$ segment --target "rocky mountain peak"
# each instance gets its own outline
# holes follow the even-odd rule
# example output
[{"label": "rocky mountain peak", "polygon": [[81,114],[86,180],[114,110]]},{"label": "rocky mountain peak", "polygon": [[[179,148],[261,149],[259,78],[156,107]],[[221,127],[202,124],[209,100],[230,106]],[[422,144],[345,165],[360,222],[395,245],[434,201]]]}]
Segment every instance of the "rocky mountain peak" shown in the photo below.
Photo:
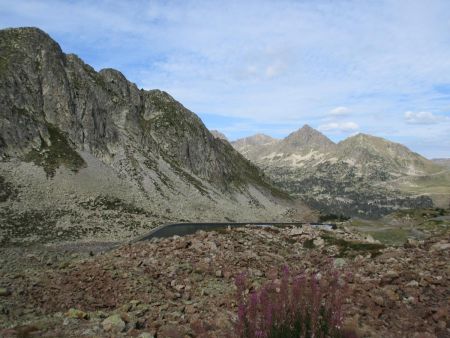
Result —
[{"label": "rocky mountain peak", "polygon": [[36,55],[42,54],[43,51],[47,53],[62,54],[62,50],[58,43],[51,38],[47,33],[40,29],[35,27],[22,27],[20,28],[9,28],[1,30],[0,31],[1,48],[3,49],[3,53],[7,55],[17,55],[24,52]]},{"label": "rocky mountain peak", "polygon": [[348,155],[357,154],[363,152],[377,154],[386,159],[394,157],[399,157],[408,158],[412,156],[416,156],[426,161],[426,159],[410,150],[402,144],[386,140],[386,139],[379,137],[362,133],[359,133],[340,142],[339,141],[338,147],[340,150]]},{"label": "rocky mountain peak", "polygon": [[330,139],[320,132],[306,124],[302,128],[288,135],[283,141],[284,144],[289,146],[292,151],[299,150],[308,149],[312,149],[325,151],[329,148],[336,146]]},{"label": "rocky mountain peak", "polygon": [[239,139],[233,142],[234,147],[256,146],[260,146],[269,144],[273,143],[277,141],[278,140],[268,135],[260,133],[247,137]]}]

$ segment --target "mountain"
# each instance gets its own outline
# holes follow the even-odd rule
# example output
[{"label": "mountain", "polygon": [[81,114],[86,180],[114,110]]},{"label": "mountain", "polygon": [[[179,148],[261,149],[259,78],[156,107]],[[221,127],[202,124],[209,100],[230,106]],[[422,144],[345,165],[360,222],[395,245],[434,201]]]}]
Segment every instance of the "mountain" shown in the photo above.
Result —
[{"label": "mountain", "polygon": [[432,161],[436,164],[449,168],[450,168],[450,158],[435,158],[437,159],[432,159]]},{"label": "mountain", "polygon": [[256,134],[250,137],[240,139],[232,142],[232,144],[241,154],[246,154],[246,157],[251,158],[251,154],[253,151],[258,152],[263,150],[267,146],[271,144],[276,144],[278,140],[264,134]]},{"label": "mountain", "polygon": [[287,166],[295,166],[307,159],[311,159],[321,155],[324,152],[334,149],[335,144],[324,135],[305,124],[302,128],[288,135],[285,139],[281,140],[274,139],[269,136],[260,134],[232,142],[232,145],[240,152],[253,162],[264,164],[278,164],[283,163]]},{"label": "mountain", "polygon": [[334,148],[334,144],[331,140],[321,133],[307,125],[304,125],[302,128],[292,133],[285,138],[281,143],[285,150],[293,153],[297,153],[303,150],[308,150],[306,151],[314,150],[324,152]]},{"label": "mountain", "polygon": [[260,167],[281,187],[304,200],[307,204],[328,214],[376,218],[398,209],[437,206],[447,207],[450,196],[450,172],[446,170],[400,144],[388,141],[384,139],[364,134],[358,134],[336,144],[318,131],[306,125],[282,140],[265,144],[247,145],[244,149],[242,139],[232,143],[235,148]]},{"label": "mountain", "polygon": [[278,220],[300,215],[295,212],[308,211],[302,205],[290,199],[287,194],[274,187],[268,177],[240,154],[228,143],[214,137],[198,117],[165,92],[158,90],[143,90],[127,80],[118,70],[104,69],[97,72],[74,54],[64,54],[58,44],[42,31],[36,28],[0,29],[0,216],[0,241],[8,241],[12,239],[47,240],[90,238],[129,238],[162,223],[172,221]]}]

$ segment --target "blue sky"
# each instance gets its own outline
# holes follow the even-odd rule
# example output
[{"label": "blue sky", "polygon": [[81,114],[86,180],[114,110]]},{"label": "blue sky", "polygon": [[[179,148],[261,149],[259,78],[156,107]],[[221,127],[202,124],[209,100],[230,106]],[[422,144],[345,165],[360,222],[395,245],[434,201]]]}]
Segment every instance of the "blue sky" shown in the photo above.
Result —
[{"label": "blue sky", "polygon": [[218,129],[233,139],[261,132],[277,137],[283,137],[307,123],[337,141],[358,132],[369,133],[402,143],[427,157],[450,157],[450,1],[417,0],[369,1],[289,1],[285,0],[271,1],[213,1],[82,1],[70,0],[8,1],[0,0],[0,27],[37,26],[48,32],[67,53],[75,53],[98,70],[108,67],[118,69],[139,86],[148,89],[158,88],[165,90],[201,117],[209,129]]}]

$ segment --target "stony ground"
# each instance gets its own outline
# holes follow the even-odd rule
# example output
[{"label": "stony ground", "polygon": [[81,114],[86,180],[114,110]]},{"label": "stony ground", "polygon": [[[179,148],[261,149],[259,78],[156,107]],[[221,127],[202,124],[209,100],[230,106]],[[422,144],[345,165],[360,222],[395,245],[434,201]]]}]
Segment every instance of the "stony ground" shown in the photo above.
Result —
[{"label": "stony ground", "polygon": [[279,278],[283,266],[287,265],[295,271],[321,272],[325,266],[334,265],[349,282],[349,293],[345,303],[346,325],[363,337],[450,337],[449,309],[450,303],[450,233],[419,242],[411,240],[403,246],[388,247],[343,228],[332,231],[310,228],[260,228],[248,227],[218,232],[201,232],[185,237],[175,237],[131,244],[123,244],[116,248],[110,243],[37,247],[2,247],[0,251],[0,337],[222,337],[231,336],[236,307],[234,296],[234,277],[245,271],[251,283],[250,291],[267,281]]}]

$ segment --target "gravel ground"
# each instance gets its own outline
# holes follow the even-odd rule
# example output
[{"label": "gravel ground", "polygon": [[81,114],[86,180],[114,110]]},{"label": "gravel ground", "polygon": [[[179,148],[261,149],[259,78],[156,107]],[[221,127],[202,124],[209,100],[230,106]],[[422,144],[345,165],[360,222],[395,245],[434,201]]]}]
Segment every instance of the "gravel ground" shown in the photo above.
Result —
[{"label": "gravel ground", "polygon": [[116,243],[98,243],[70,244],[46,247],[19,248],[1,248],[0,286],[5,292],[0,300],[0,337],[225,337],[231,333],[236,313],[234,278],[243,272],[249,277],[248,293],[265,283],[279,280],[283,266],[288,265],[292,271],[305,271],[309,273],[322,273],[328,266],[334,266],[347,279],[350,293],[345,301],[345,326],[357,332],[362,337],[449,337],[450,273],[448,265],[450,248],[450,237],[448,233],[425,241],[410,240],[405,246],[388,247],[345,229],[330,231],[309,228],[256,228],[248,227],[217,232],[199,232],[193,235],[121,245],[114,250],[110,250]]}]

